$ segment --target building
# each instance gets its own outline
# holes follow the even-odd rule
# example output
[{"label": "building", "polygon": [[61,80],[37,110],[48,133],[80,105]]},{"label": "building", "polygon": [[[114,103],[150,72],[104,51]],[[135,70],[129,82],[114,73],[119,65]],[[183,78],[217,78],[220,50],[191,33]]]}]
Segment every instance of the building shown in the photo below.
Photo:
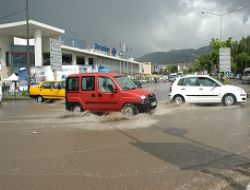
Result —
[{"label": "building", "polygon": [[180,64],[177,64],[178,72],[183,72],[189,68],[192,64],[190,63],[185,63],[187,64],[182,63],[178,63]]},{"label": "building", "polygon": [[[33,20],[29,20],[30,56],[30,63],[31,79],[34,79],[36,82],[40,80],[51,80],[55,79],[60,80],[65,78],[69,74],[84,72],[97,72],[103,69],[113,72],[117,72],[127,74],[143,74],[143,64],[132,59],[126,59],[110,53],[98,51],[94,49],[84,49],[72,46],[64,45],[60,43],[62,58],[62,69],[52,72],[50,58],[50,40],[55,39],[61,42],[61,37],[65,32],[65,30],[52,26],[38,22]],[[18,73],[19,77],[27,72],[26,55],[26,21],[20,21],[18,22],[0,24],[0,70],[1,78],[5,78],[12,73]]]}]

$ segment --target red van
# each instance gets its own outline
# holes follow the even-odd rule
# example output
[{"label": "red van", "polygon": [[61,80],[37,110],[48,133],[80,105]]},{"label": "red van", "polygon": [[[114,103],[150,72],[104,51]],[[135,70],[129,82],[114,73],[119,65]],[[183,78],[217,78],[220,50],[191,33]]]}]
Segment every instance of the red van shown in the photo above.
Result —
[{"label": "red van", "polygon": [[114,73],[83,73],[79,74],[75,74],[67,76],[66,85],[66,109],[70,111],[79,112],[86,110],[99,113],[104,112],[121,112],[126,115],[135,115],[141,112],[149,111],[157,107],[157,100],[155,95],[151,92],[147,90],[137,88],[133,81],[125,75]]}]

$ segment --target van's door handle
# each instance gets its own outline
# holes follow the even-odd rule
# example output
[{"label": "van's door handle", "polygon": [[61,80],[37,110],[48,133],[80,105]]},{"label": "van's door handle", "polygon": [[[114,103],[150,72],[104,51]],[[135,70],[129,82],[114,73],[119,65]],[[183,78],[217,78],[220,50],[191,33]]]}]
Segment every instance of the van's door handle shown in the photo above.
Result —
[{"label": "van's door handle", "polygon": [[94,98],[96,95],[93,93],[91,96]]},{"label": "van's door handle", "polygon": [[181,90],[185,90],[185,88],[181,88]]},{"label": "van's door handle", "polygon": [[100,93],[99,92],[98,97],[102,97],[102,94]]},{"label": "van's door handle", "polygon": [[203,90],[203,88],[199,88],[199,90]]}]

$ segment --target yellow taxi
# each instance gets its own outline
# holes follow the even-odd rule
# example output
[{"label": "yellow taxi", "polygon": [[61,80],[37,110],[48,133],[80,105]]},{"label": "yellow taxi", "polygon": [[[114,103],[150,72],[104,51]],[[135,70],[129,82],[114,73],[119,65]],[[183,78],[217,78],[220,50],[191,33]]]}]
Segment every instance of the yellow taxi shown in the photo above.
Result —
[{"label": "yellow taxi", "polygon": [[51,100],[49,101],[64,99],[65,97],[65,81],[43,81],[37,85],[31,86],[29,90],[29,96],[32,98],[36,98],[38,104],[44,102],[44,100]]}]

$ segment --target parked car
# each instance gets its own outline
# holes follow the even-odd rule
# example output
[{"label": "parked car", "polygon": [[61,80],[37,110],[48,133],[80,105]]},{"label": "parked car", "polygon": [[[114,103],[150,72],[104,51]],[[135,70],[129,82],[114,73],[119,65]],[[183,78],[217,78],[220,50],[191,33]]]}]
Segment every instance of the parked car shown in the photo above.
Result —
[{"label": "parked car", "polygon": [[142,88],[142,82],[139,80],[133,80],[133,81],[138,88]]},{"label": "parked car", "polygon": [[44,100],[48,100],[52,101],[53,100],[57,100],[64,99],[65,97],[65,81],[43,81],[37,85],[31,86],[29,90],[29,96],[32,98],[36,98],[36,99],[38,103],[42,103]]},{"label": "parked car", "polygon": [[249,68],[245,68],[243,72],[242,79],[242,84],[250,84],[250,66]]},{"label": "parked car", "polygon": [[236,86],[224,85],[215,79],[205,75],[191,75],[178,78],[176,80],[171,87],[171,91],[169,95],[171,101],[178,103],[185,103],[183,102],[190,103],[222,103],[226,106],[232,105],[238,102],[245,102],[247,98],[246,92],[243,89]]},{"label": "parked car", "polygon": [[178,76],[181,77],[184,75],[183,72],[178,72]]},{"label": "parked car", "polygon": [[177,76],[177,74],[175,73],[170,73],[168,78],[169,82],[172,82],[176,80]]},{"label": "parked car", "polygon": [[163,78],[163,81],[167,81],[168,79],[168,75],[165,75],[161,78]]},{"label": "parked car", "polygon": [[104,112],[121,112],[128,116],[132,116],[137,114],[141,112],[146,112],[152,110],[157,107],[157,100],[155,95],[151,91],[143,89],[139,89],[134,83],[131,79],[124,75],[119,74],[115,73],[81,73],[67,76],[66,85],[66,109],[70,111],[79,112],[86,110],[99,113]]},{"label": "parked car", "polygon": [[232,79],[236,78],[235,77],[235,74],[232,72],[229,73],[229,78]]},{"label": "parked car", "polygon": [[235,79],[242,80],[242,74],[237,74],[235,77]]}]

